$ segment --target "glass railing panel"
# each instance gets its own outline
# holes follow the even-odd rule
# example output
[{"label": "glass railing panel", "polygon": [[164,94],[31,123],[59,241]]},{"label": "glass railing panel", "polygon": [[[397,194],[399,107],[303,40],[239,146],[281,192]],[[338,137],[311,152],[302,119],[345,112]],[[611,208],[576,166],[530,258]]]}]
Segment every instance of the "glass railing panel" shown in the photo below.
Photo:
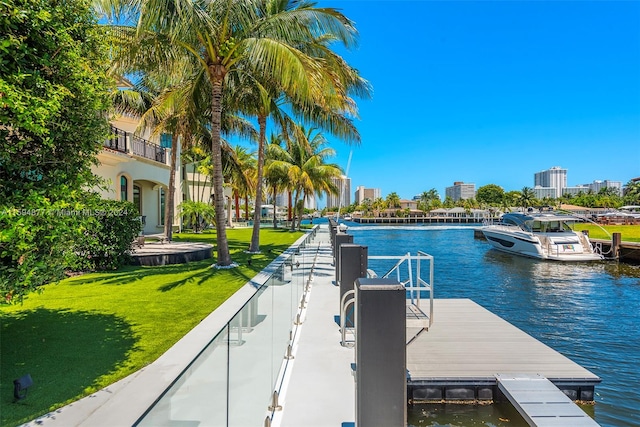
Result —
[{"label": "glass railing panel", "polygon": [[263,425],[274,390],[280,390],[279,376],[288,361],[285,357],[304,291],[315,257],[315,251],[304,251],[304,246],[309,246],[313,238],[311,234],[298,252],[289,257],[279,266],[271,277],[242,308],[212,342],[138,424],[142,426],[164,426],[185,424],[242,427],[249,425]]},{"label": "glass railing panel", "polygon": [[197,425],[224,426],[227,422],[227,387],[228,365],[228,329],[224,328],[185,371],[177,381],[153,407],[137,425],[155,427],[183,425]]},{"label": "glass railing panel", "polygon": [[295,265],[291,262],[295,262],[293,257],[289,257],[285,262],[278,270],[282,270],[282,273],[276,273],[273,277],[280,277],[284,278],[284,283],[280,283],[276,280],[270,283],[270,287],[273,293],[272,305],[274,314],[273,318],[274,326],[274,333],[272,337],[272,364],[271,369],[274,374],[273,386],[275,387],[277,375],[282,367],[283,363],[290,341],[290,335],[293,325],[294,319],[292,313],[294,309],[291,295],[293,288],[292,284],[293,272]]},{"label": "glass railing panel", "polygon": [[230,322],[229,373],[229,419],[228,426],[241,427],[254,425],[258,426],[263,424],[274,382],[271,359],[273,327],[272,291],[269,286],[263,286]]}]

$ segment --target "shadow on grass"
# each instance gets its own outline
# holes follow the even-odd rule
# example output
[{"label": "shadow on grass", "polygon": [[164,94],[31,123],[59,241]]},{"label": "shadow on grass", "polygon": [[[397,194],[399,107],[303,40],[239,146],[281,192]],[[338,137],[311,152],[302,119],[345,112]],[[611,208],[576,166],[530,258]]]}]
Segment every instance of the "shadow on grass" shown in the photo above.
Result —
[{"label": "shadow on grass", "polygon": [[244,245],[230,245],[231,259],[240,266],[232,269],[223,269],[209,268],[216,262],[215,258],[183,264],[150,267],[140,266],[128,266],[115,271],[93,273],[72,278],[67,283],[73,286],[79,286],[87,284],[99,284],[105,286],[117,286],[130,284],[155,276],[179,275],[176,280],[166,283],[159,287],[160,291],[166,292],[188,283],[203,284],[209,280],[215,280],[216,276],[229,275],[241,278],[249,282],[252,278],[289,247],[289,245],[266,244],[261,246],[261,254],[248,254]]},{"label": "shadow on grass", "polygon": [[[100,377],[113,371],[127,359],[127,354],[135,348],[136,341],[129,324],[114,315],[86,312],[37,309],[9,314],[0,314],[2,341],[0,351],[1,358],[0,383],[0,402],[1,410],[0,425],[11,426],[26,422],[50,411],[52,406],[81,396],[87,388],[92,388]],[[33,385],[28,390],[26,399],[13,403],[13,380],[29,373],[33,379]]]}]

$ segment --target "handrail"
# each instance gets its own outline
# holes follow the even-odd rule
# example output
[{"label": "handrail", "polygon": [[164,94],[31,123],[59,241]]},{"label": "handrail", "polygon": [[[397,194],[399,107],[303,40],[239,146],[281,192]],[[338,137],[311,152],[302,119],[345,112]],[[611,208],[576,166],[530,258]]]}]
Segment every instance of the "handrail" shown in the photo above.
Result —
[{"label": "handrail", "polygon": [[[429,298],[430,302],[429,309],[429,326],[431,326],[433,321],[433,287],[434,269],[433,256],[419,250],[416,255],[407,254],[399,256],[369,256],[368,260],[398,260],[395,264],[382,278],[386,278],[395,272],[397,280],[408,290],[410,303],[420,308],[421,293],[426,290],[429,291]],[[429,282],[425,281],[422,277],[422,264],[425,260],[429,262]],[[406,263],[407,269],[407,279],[402,281],[401,268]],[[416,275],[415,279],[413,276],[414,271],[412,261],[416,261],[415,269]],[[368,277],[375,275],[375,271],[368,270]]]},{"label": "handrail", "polygon": [[347,347],[346,336],[346,311],[349,305],[355,303],[355,298],[346,299],[351,295],[355,295],[355,289],[351,289],[344,294],[341,299],[340,306],[340,320],[341,340],[341,344],[343,347]]}]

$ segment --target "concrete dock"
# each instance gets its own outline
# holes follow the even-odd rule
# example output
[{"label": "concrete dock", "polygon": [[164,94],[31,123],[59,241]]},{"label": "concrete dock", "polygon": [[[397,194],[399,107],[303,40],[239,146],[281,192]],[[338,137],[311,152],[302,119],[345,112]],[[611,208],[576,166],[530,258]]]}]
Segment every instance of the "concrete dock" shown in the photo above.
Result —
[{"label": "concrete dock", "polygon": [[[435,299],[434,304],[434,321],[429,330],[418,335],[407,347],[408,398],[414,401],[442,402],[451,401],[503,400],[506,396],[499,391],[497,375],[514,374],[541,375],[550,381],[572,400],[593,400],[594,386],[601,381],[599,377],[469,299]],[[355,385],[351,367],[354,361],[354,350],[340,346],[341,335],[335,319],[339,312],[339,289],[334,283],[335,270],[333,265],[328,232],[322,228],[316,239],[321,248],[303,322],[298,333],[300,338],[294,349],[295,361],[289,372],[281,393],[282,411],[274,412],[272,426],[293,427],[303,425],[311,427],[348,426],[355,421]],[[418,330],[407,329],[407,337],[413,337]]]}]

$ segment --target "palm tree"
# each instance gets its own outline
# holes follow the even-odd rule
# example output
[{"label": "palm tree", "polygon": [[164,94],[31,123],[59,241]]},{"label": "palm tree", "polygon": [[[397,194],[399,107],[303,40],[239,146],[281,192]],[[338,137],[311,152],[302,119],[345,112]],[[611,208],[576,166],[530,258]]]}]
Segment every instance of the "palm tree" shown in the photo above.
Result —
[{"label": "palm tree", "polygon": [[535,192],[529,187],[523,187],[518,201],[522,207],[526,209],[526,208],[531,207],[535,200]]},{"label": "palm tree", "polygon": [[436,199],[439,200],[439,196],[437,190],[433,188],[427,191],[423,191],[420,196],[420,201],[424,212],[431,210],[432,205]]},{"label": "palm tree", "polygon": [[[174,210],[175,176],[177,164],[177,152],[185,147],[189,147],[193,140],[203,136],[198,133],[206,130],[202,125],[203,117],[198,115],[198,109],[194,104],[194,99],[190,95],[188,85],[184,85],[185,76],[171,76],[176,79],[177,83],[153,77],[148,74],[134,87],[139,91],[141,99],[150,99],[150,102],[139,103],[135,112],[135,106],[128,105],[124,113],[137,113],[140,121],[137,129],[150,130],[152,136],[158,136],[163,133],[167,133],[170,137],[170,145],[171,151],[168,187],[166,195],[164,217],[164,234],[167,240],[172,240]],[[158,86],[159,90],[153,97],[148,87]]]},{"label": "palm tree", "polygon": [[[278,156],[280,155],[280,151],[270,147],[274,146],[281,147],[284,141],[280,135],[271,134],[269,141],[270,142],[265,151],[265,165],[264,180],[267,188],[271,190],[273,205],[273,228],[278,228],[277,221],[277,211],[276,200],[278,194],[287,189],[289,182],[286,172],[279,168],[273,166],[274,162],[281,160]],[[253,252],[250,247],[249,252]]]},{"label": "palm tree", "polygon": [[393,193],[388,194],[386,198],[387,203],[389,208],[399,208],[400,206],[400,199],[399,195],[395,192],[391,192]]},{"label": "palm tree", "polygon": [[236,218],[240,218],[239,205],[239,200],[242,196],[245,200],[245,218],[248,218],[248,197],[254,193],[256,187],[257,167],[257,161],[253,153],[248,152],[246,148],[239,146],[235,146],[233,150],[235,162],[230,167],[230,183],[232,188],[235,201],[236,214]]},{"label": "palm tree", "polygon": [[[268,76],[246,78],[247,73],[230,74],[227,84],[233,91],[238,110],[257,119],[259,129],[257,171],[257,182],[262,182],[265,153],[267,119],[271,118],[287,138],[290,129],[296,130],[296,124],[282,108],[285,101],[295,115],[320,126],[348,142],[360,142],[360,136],[347,115],[357,116],[355,102],[346,95],[351,91],[362,97],[370,97],[370,89],[367,82],[361,78],[356,70],[350,67],[337,55],[327,48],[329,42],[335,40],[335,35],[328,33],[321,36],[297,41],[297,48],[314,58],[322,58],[320,70],[326,79],[318,88],[322,96],[318,99],[300,98],[298,94],[287,91],[276,81]],[[300,4],[293,2],[268,2],[264,10],[265,17],[273,17],[280,14],[286,15],[299,12]],[[250,252],[259,252],[259,241],[260,215],[257,209],[254,215],[254,221]],[[261,186],[259,184],[255,192],[255,205],[260,206],[262,202]],[[289,194],[289,212],[291,212],[291,194]],[[343,87],[347,90],[335,90]]]},{"label": "palm tree", "polygon": [[286,148],[276,144],[270,144],[269,149],[272,159],[269,166],[271,170],[287,177],[288,187],[293,193],[293,205],[297,211],[291,224],[292,231],[299,225],[303,211],[303,202],[306,197],[315,194],[321,195],[327,192],[334,193],[338,191],[337,187],[330,178],[340,177],[342,172],[338,165],[325,163],[326,159],[335,155],[335,150],[326,147],[327,141],[322,133],[313,128],[306,130],[303,126],[299,126],[300,132],[296,133],[296,138],[289,141]]},{"label": "palm tree", "polygon": [[627,205],[640,205],[640,180],[632,180],[628,181],[624,187],[623,203]]},{"label": "palm tree", "polygon": [[372,206],[374,212],[374,216],[379,217],[380,215],[380,211],[386,209],[387,205],[386,201],[380,197],[378,197],[373,201]]},{"label": "palm tree", "polygon": [[[318,60],[296,47],[326,35],[336,38],[348,47],[355,41],[356,32],[352,22],[334,8],[317,8],[311,3],[295,2],[295,8],[276,8],[275,14],[272,6],[281,3],[256,0],[246,0],[194,2],[189,0],[102,0],[101,8],[118,16],[124,11],[136,18],[135,28],[122,29],[124,51],[128,51],[130,64],[143,64],[147,70],[153,64],[159,69],[171,69],[188,57],[197,71],[191,81],[200,93],[209,93],[214,197],[217,219],[217,266],[232,265],[225,228],[221,143],[223,98],[229,74],[244,73],[260,81],[268,80],[276,83],[280,90],[305,111],[311,111],[318,105],[327,110],[327,98],[333,101],[349,99],[346,92],[349,88],[338,84],[346,81],[340,73],[327,73]],[[337,95],[326,97],[328,87]]]},{"label": "palm tree", "polygon": [[215,211],[212,206],[206,203],[198,201],[183,201],[178,207],[181,216],[188,218],[191,225],[196,233],[200,232],[200,225],[203,220],[207,224],[215,221]]},{"label": "palm tree", "polygon": [[371,199],[369,198],[364,198],[362,201],[360,208],[364,211],[364,216],[369,216],[372,209],[373,203]]}]

